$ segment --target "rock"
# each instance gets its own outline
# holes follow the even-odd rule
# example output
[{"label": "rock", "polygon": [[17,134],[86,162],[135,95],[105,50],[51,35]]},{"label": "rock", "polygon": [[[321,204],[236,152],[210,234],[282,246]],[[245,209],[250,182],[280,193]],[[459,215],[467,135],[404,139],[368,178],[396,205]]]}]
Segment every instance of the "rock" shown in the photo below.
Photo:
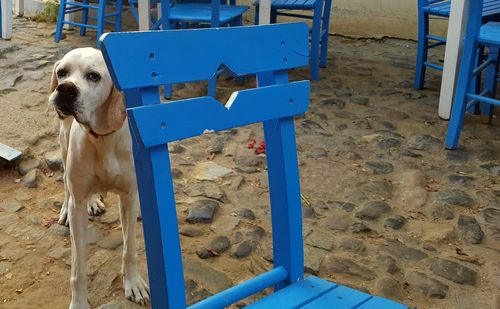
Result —
[{"label": "rock", "polygon": [[425,186],[425,174],[419,170],[406,170],[400,174],[399,179],[399,184],[397,192],[397,196],[400,204],[403,205],[412,210],[419,209],[427,202],[428,197],[428,193]]},{"label": "rock", "polygon": [[305,157],[317,159],[318,158],[323,158],[328,156],[328,151],[323,148],[314,148],[307,152]]},{"label": "rock", "polygon": [[494,194],[490,191],[485,190],[481,190],[476,192],[476,196],[479,204],[483,207],[500,207],[500,202]]},{"label": "rock", "polygon": [[498,164],[491,163],[487,163],[487,164],[480,165],[480,167],[486,170],[490,173],[497,176],[500,176],[500,165]]},{"label": "rock", "polygon": [[393,193],[393,184],[386,180],[373,180],[375,181],[370,181],[370,182],[361,186],[361,189],[365,192],[372,194],[374,198],[381,199],[388,199],[392,197]]},{"label": "rock", "polygon": [[408,146],[411,149],[421,150],[423,151],[430,152],[432,153],[437,152],[444,148],[442,141],[432,136],[428,135],[416,135],[418,136],[413,136],[409,139]]},{"label": "rock", "polygon": [[376,282],[376,287],[382,296],[392,299],[397,299],[401,300],[404,298],[403,295],[402,284],[391,278],[386,277],[381,279]]},{"label": "rock", "polygon": [[25,160],[20,162],[18,168],[18,170],[21,175],[25,175],[32,170],[39,168],[41,164],[41,161],[37,159],[28,159],[30,160]]},{"label": "rock", "polygon": [[346,103],[344,100],[336,98],[331,98],[333,99],[328,99],[322,100],[319,104],[322,106],[335,108],[334,109],[340,110],[345,108]]},{"label": "rock", "polygon": [[183,173],[180,169],[176,168],[172,168],[171,170],[171,174],[174,180],[175,179],[180,179],[178,178],[182,177]]},{"label": "rock", "polygon": [[351,223],[351,217],[346,214],[344,215],[337,215],[329,216],[326,220],[326,227],[331,230],[344,231],[348,228]]},{"label": "rock", "polygon": [[326,254],[327,252],[321,249],[309,246],[305,245],[307,246],[304,246],[304,271],[311,274],[316,275],[318,274],[320,268],[321,262]]},{"label": "rock", "polygon": [[144,308],[140,305],[128,300],[124,298],[119,298],[117,299],[100,306],[96,308],[98,309],[140,309]]},{"label": "rock", "polygon": [[419,261],[427,257],[427,254],[419,250],[412,248],[408,247],[402,243],[397,240],[386,239],[388,246],[382,248],[396,258],[405,260],[410,261]]},{"label": "rock", "polygon": [[359,211],[355,214],[355,218],[356,217],[363,220],[374,220],[378,218],[383,214],[387,213],[391,211],[391,208],[387,203],[383,202],[375,201],[371,201],[373,202],[368,202],[363,208],[363,209]]},{"label": "rock", "polygon": [[457,148],[459,149],[451,150],[446,150],[446,159],[452,161],[468,161],[469,158],[468,153],[464,148]]},{"label": "rock", "polygon": [[485,221],[489,223],[500,225],[500,209],[492,208],[488,208],[483,211],[483,216]]},{"label": "rock", "polygon": [[93,225],[89,225],[87,229],[87,244],[94,244],[98,243],[102,238],[103,240],[104,235],[103,231]]},{"label": "rock", "polygon": [[210,293],[214,294],[233,286],[233,284],[229,278],[222,272],[219,271],[212,268],[206,264],[203,264],[196,260],[192,258],[186,258],[183,264],[184,268],[184,275],[187,280],[192,280],[196,282],[201,286],[208,290]]},{"label": "rock", "polygon": [[189,184],[184,187],[183,192],[187,195],[191,197],[196,197],[201,196],[217,200],[221,202],[226,202],[228,201],[225,193],[219,186],[214,183],[210,182],[201,182],[199,183]]},{"label": "rock", "polygon": [[373,231],[363,223],[361,222],[357,222],[359,223],[354,223],[351,227],[352,232],[355,233],[367,233]]},{"label": "rock", "polygon": [[453,211],[450,210],[448,206],[444,205],[437,205],[430,210],[431,214],[431,216],[435,219],[441,219],[450,220],[454,218],[454,214]]},{"label": "rock", "polygon": [[192,204],[189,211],[186,221],[190,223],[211,223],[215,214],[216,210],[218,209],[219,205],[216,201],[210,200],[201,200]]},{"label": "rock", "polygon": [[359,154],[351,150],[342,150],[337,153],[337,157],[338,156],[343,159],[353,161],[361,160],[362,158]]},{"label": "rock", "polygon": [[356,127],[357,127],[364,130],[368,130],[372,128],[371,124],[369,124],[371,123],[365,120],[361,120],[356,122]]},{"label": "rock", "polygon": [[458,222],[458,228],[460,236],[463,240],[469,243],[474,244],[480,244],[484,236],[484,233],[476,219],[472,217],[460,215]]},{"label": "rock", "polygon": [[224,146],[225,138],[222,136],[216,136],[211,142],[206,151],[209,154],[218,154],[223,152]]},{"label": "rock", "polygon": [[420,272],[414,271],[409,271],[406,275],[406,279],[410,285],[410,286],[414,286],[418,288],[426,297],[442,299],[446,297],[449,289],[447,285],[435,279],[429,277],[425,274]]},{"label": "rock", "polygon": [[118,230],[115,230],[110,233],[102,239],[96,243],[98,246],[105,249],[113,250],[117,248],[122,245],[123,241],[122,231]]},{"label": "rock", "polygon": [[438,194],[438,198],[442,201],[448,204],[456,206],[470,207],[474,206],[475,202],[468,194],[463,191],[456,189],[451,189],[453,190],[448,190],[439,192]]},{"label": "rock", "polygon": [[378,256],[377,259],[378,263],[382,266],[385,271],[391,274],[395,274],[396,272],[400,271],[400,269],[397,265],[396,260],[392,257],[388,255],[380,255],[382,256]]},{"label": "rock", "polygon": [[69,231],[70,233],[69,227],[60,225],[56,223],[56,224],[51,225],[48,230],[49,230],[50,233],[57,236],[65,237],[69,236]]},{"label": "rock", "polygon": [[370,269],[366,267],[362,266],[358,264],[353,260],[336,256],[332,254],[326,255],[321,263],[320,270],[320,275],[328,277],[335,277],[336,274],[341,274],[356,278],[359,278],[367,280],[372,280],[376,278],[376,274]]},{"label": "rock", "polygon": [[348,202],[340,201],[330,201],[330,200],[326,202],[328,208],[335,209],[339,209],[343,210],[347,212],[351,212],[355,207],[356,205],[352,203]]},{"label": "rock", "polygon": [[256,242],[252,240],[245,240],[237,245],[235,249],[233,246],[232,255],[238,258],[241,258],[249,256],[255,248],[256,246]]},{"label": "rock", "polygon": [[447,178],[449,182],[456,185],[469,186],[474,182],[476,181],[476,178],[475,178],[471,176],[453,175],[451,175],[447,177]]},{"label": "rock", "polygon": [[197,228],[188,225],[186,226],[181,226],[179,229],[179,234],[189,237],[196,237],[204,235],[205,233]]},{"label": "rock", "polygon": [[185,152],[186,148],[180,144],[176,142],[172,143],[171,142],[168,146],[169,150],[169,153],[174,154],[179,154]]},{"label": "rock", "polygon": [[0,209],[3,211],[11,213],[15,213],[19,211],[25,207],[20,203],[16,201],[8,201],[0,203]]},{"label": "rock", "polygon": [[260,240],[265,236],[266,232],[262,227],[255,225],[254,225],[250,227],[247,232],[246,235],[247,236],[254,240]]},{"label": "rock", "polygon": [[309,235],[308,235],[305,241],[305,244],[318,248],[328,250],[326,251],[331,251],[333,248],[334,244],[332,235],[330,234],[318,231],[314,231]]},{"label": "rock", "polygon": [[189,306],[198,302],[212,295],[213,294],[207,291],[207,290],[201,287],[200,289],[198,285],[194,280],[189,279],[185,281],[186,297],[186,302],[188,306]]},{"label": "rock", "polygon": [[56,260],[59,260],[67,258],[69,255],[70,257],[71,252],[70,248],[68,248],[58,245],[57,245],[53,247],[47,252],[46,256],[52,258]]},{"label": "rock", "polygon": [[453,261],[438,258],[434,258],[431,262],[430,268],[433,273],[437,275],[452,281],[456,283],[462,284],[475,285],[477,280],[477,272],[463,265]]},{"label": "rock", "polygon": [[207,162],[203,162],[196,165],[193,172],[194,178],[198,180],[207,180],[211,181],[215,180],[231,175],[235,173],[233,170],[217,164],[211,160]]},{"label": "rock", "polygon": [[237,156],[233,157],[234,164],[244,167],[256,167],[263,168],[265,164],[265,158],[260,156]]},{"label": "rock", "polygon": [[356,98],[351,98],[351,102],[359,105],[366,106],[369,104],[370,99],[367,97],[354,97]]},{"label": "rock", "polygon": [[392,172],[394,168],[392,164],[388,162],[373,161],[365,162],[366,168],[374,174],[388,174]]},{"label": "rock", "polygon": [[384,227],[389,227],[395,230],[399,230],[406,222],[406,220],[404,217],[400,216],[394,216],[396,217],[389,218],[385,220]]},{"label": "rock", "polygon": [[23,176],[21,183],[26,187],[31,188],[36,188],[38,187],[38,183],[37,183],[39,171],[38,169],[33,169]]},{"label": "rock", "polygon": [[333,135],[326,130],[320,125],[318,123],[311,120],[306,119],[301,122],[300,125],[302,128],[306,129],[312,133],[321,135],[326,136],[331,136]]},{"label": "rock", "polygon": [[231,244],[230,243],[230,239],[225,236],[216,236],[211,242],[209,246],[209,248],[218,253],[222,253],[228,250]]},{"label": "rock", "polygon": [[387,149],[399,147],[401,145],[401,141],[397,139],[391,138],[386,138],[379,140],[377,143],[377,147],[381,149]]},{"label": "rock", "polygon": [[302,205],[302,214],[303,218],[307,218],[308,219],[312,218],[316,218],[316,212],[314,208],[315,207],[310,207]]},{"label": "rock", "polygon": [[240,219],[253,220],[256,218],[254,213],[251,209],[245,208],[238,208],[233,210],[232,215],[234,214],[235,215]]},{"label": "rock", "polygon": [[408,150],[406,149],[400,151],[397,153],[401,156],[404,156],[414,158],[419,158],[423,156],[419,154]]},{"label": "rock", "polygon": [[355,253],[358,254],[363,254],[366,250],[366,248],[363,242],[363,241],[354,238],[350,238],[346,237],[341,239],[339,246],[342,250]]},{"label": "rock", "polygon": [[49,169],[53,171],[58,171],[63,169],[63,165],[62,158],[60,152],[53,152],[45,154],[45,161]]}]

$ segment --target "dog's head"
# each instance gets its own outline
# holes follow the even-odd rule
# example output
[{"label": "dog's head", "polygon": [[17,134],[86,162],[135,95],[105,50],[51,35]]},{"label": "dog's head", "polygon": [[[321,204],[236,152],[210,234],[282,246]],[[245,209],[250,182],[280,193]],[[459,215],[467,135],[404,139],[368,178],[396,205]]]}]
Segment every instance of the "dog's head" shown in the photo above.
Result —
[{"label": "dog's head", "polygon": [[85,125],[98,134],[104,134],[117,130],[122,127],[126,116],[124,101],[120,92],[114,87],[103,57],[99,50],[92,48],[78,48],[69,52],[59,61],[55,63],[51,78],[49,103],[55,107],[57,113],[61,119],[72,116],[80,123]]}]

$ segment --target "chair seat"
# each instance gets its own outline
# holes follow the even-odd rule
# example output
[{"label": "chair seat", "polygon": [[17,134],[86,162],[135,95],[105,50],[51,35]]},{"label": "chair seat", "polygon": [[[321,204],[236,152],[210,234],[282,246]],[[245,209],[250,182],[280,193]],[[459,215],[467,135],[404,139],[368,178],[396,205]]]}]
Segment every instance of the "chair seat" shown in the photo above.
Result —
[{"label": "chair seat", "polygon": [[478,42],[481,44],[487,45],[500,46],[500,22],[489,22],[483,25],[482,25],[480,29],[480,33],[478,37]]},{"label": "chair seat", "polygon": [[[212,9],[211,4],[207,3],[191,3],[187,4],[181,3],[173,6],[171,9],[169,20],[174,21],[181,21],[204,22],[211,22],[212,13]],[[228,5],[220,5],[220,23],[227,23],[235,18],[240,16],[246,12],[249,8],[248,6]]]},{"label": "chair seat", "polygon": [[324,280],[314,276],[310,276],[305,279],[278,291],[244,308],[252,309],[263,308],[296,308],[313,309],[336,308],[340,309],[353,308],[361,308],[366,309],[370,308],[377,309],[381,308],[388,309],[405,309],[409,307],[380,297],[374,296],[343,286]]},{"label": "chair seat", "polygon": [[[271,4],[272,8],[277,9],[314,9],[314,8],[316,4],[317,0],[272,0]],[[254,5],[258,6],[260,1],[256,1],[255,0]]]},{"label": "chair seat", "polygon": [[[431,15],[446,17],[450,16],[450,0],[444,0],[446,1],[441,1],[431,4],[426,7],[424,7],[424,11],[427,11]],[[500,0],[484,0],[483,5],[483,17],[486,17],[498,14],[500,14]]]}]

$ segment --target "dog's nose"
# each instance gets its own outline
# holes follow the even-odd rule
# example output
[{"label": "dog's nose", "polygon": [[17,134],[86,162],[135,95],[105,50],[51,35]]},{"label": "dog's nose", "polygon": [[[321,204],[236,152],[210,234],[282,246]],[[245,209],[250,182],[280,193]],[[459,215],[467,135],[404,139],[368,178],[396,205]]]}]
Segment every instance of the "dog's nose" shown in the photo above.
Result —
[{"label": "dog's nose", "polygon": [[59,93],[59,94],[72,98],[76,97],[78,94],[78,90],[74,84],[69,82],[65,83],[63,83],[58,85],[56,89]]}]

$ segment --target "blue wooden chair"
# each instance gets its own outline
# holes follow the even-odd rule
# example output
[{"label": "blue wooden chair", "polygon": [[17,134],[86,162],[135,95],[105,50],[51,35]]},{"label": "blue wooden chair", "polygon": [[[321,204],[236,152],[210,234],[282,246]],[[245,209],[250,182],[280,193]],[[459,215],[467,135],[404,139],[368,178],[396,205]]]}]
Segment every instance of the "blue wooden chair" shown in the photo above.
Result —
[{"label": "blue wooden chair", "polygon": [[[495,99],[496,84],[498,80],[498,74],[500,58],[499,54],[500,42],[500,22],[489,22],[482,25],[481,14],[483,0],[475,0],[470,2],[468,18],[459,74],[453,102],[451,115],[446,138],[446,148],[451,149],[457,148],[466,108],[478,102],[482,103],[482,109],[489,117],[489,123],[491,123],[493,112],[493,106],[500,106],[500,100]],[[485,76],[484,89],[480,89],[477,93],[469,91],[472,81],[485,70]],[[475,59],[475,51],[480,47],[489,49],[489,57],[477,66]]]},{"label": "blue wooden chair", "polygon": [[[443,69],[442,65],[428,62],[428,50],[446,44],[446,38],[429,34],[429,20],[431,15],[440,18],[449,18],[450,14],[450,0],[418,0],[418,41],[416,67],[415,79],[414,84],[414,88],[418,89],[422,89],[424,85],[426,69],[427,67],[442,71]],[[500,17],[500,0],[484,0],[482,12],[483,22],[487,22]]]},{"label": "blue wooden chair", "polygon": [[[311,45],[310,49],[311,61],[311,79],[315,80],[319,80],[319,68],[326,68],[328,49],[328,38],[331,6],[332,0],[272,0],[271,5],[271,23],[277,23],[277,16],[285,16],[299,18],[312,19],[312,26],[309,30],[311,34]],[[256,8],[255,19],[255,24],[259,24],[259,3],[257,0],[255,3]],[[294,10],[305,11],[312,11],[312,15],[306,15],[303,13],[297,13],[289,12]]]},{"label": "blue wooden chair", "polygon": [[[106,24],[110,24],[114,25],[114,30],[118,32],[121,31],[121,28],[123,0],[105,1],[107,0],[99,0],[97,5],[89,3],[89,0],[82,0],[81,2],[62,0],[60,2],[55,37],[55,42],[59,42],[62,37],[62,33],[64,24],[80,27],[80,34],[81,36],[85,35],[87,28],[95,29],[97,33],[97,42],[99,41],[99,37],[104,33],[104,28]],[[82,12],[81,18],[81,22],[77,22],[65,20],[65,15],[75,13],[77,12]],[[115,9],[111,12],[106,12],[107,7],[112,7]],[[95,17],[89,15],[90,10],[95,11]]]},{"label": "blue wooden chair", "polygon": [[[188,308],[222,308],[273,285],[276,292],[252,304],[249,308],[408,308],[386,299],[373,296],[311,276],[304,279],[303,248],[300,187],[294,128],[294,116],[304,113],[308,109],[310,86],[309,81],[289,82],[287,70],[308,65],[308,28],[304,23],[211,29],[129,33],[108,33],[102,39],[102,50],[115,85],[124,92],[127,105],[129,123],[133,138],[133,150],[141,204],[153,308],[186,308],[186,303],[182,262],[173,185],[167,143],[204,134],[263,121],[268,166],[274,257],[274,269],[193,305]],[[209,78],[222,64],[240,75],[257,74],[258,88],[234,92],[225,106],[212,97],[201,97],[160,104],[159,86],[167,83],[190,82]],[[135,61],[129,61],[132,54]]]},{"label": "blue wooden chair", "polygon": [[[151,16],[151,30],[166,29],[193,28],[216,27],[243,26],[243,15],[249,8],[248,6],[236,5],[236,0],[197,0],[178,0],[174,2],[155,0],[150,2],[158,4],[161,11],[161,19],[158,20]],[[216,79],[224,72],[231,73],[221,67],[208,81],[208,94],[215,97],[216,93]],[[138,19],[138,12],[137,10],[138,0],[129,0],[131,10],[136,19]],[[172,93],[172,85],[164,85],[164,98],[170,98]],[[243,82],[242,78],[236,78],[239,83]]]}]

